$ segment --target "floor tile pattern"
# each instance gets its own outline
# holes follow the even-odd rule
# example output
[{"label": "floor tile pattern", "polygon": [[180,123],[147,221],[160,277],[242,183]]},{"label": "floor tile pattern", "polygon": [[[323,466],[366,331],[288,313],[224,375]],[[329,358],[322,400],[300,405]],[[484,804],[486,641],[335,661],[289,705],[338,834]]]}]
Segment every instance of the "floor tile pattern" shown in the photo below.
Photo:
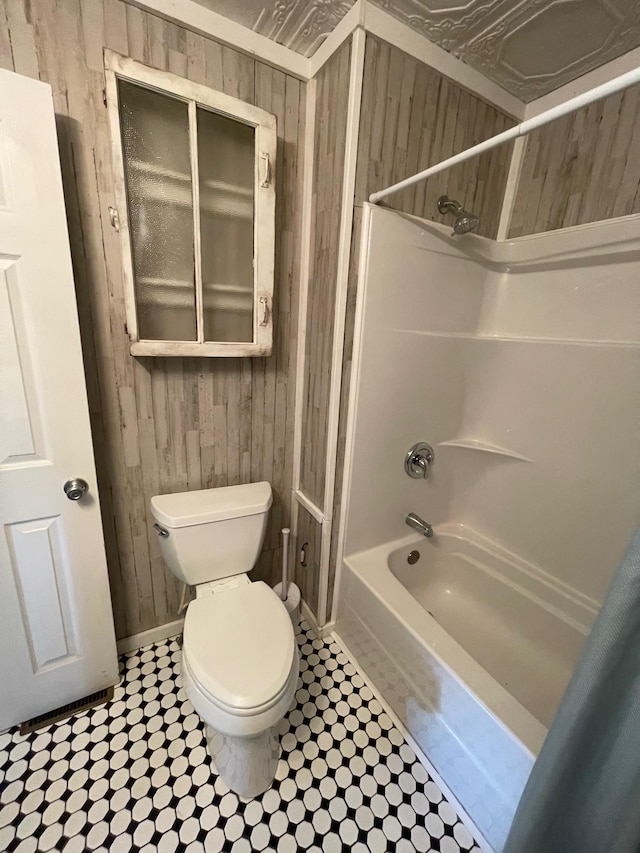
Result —
[{"label": "floor tile pattern", "polygon": [[122,657],[123,677],[112,702],[24,737],[13,731],[0,735],[0,850],[23,853],[52,850],[76,853],[83,851],[161,853],[249,853],[266,850],[278,853],[353,851],[357,853],[436,851],[443,853],[480,853],[474,839],[337,644],[330,640],[317,640],[304,621],[297,634],[302,670],[295,705],[281,724],[282,754],[274,786],[259,798],[243,802],[211,771],[202,726],[180,686],[180,645],[175,639],[158,643]]}]

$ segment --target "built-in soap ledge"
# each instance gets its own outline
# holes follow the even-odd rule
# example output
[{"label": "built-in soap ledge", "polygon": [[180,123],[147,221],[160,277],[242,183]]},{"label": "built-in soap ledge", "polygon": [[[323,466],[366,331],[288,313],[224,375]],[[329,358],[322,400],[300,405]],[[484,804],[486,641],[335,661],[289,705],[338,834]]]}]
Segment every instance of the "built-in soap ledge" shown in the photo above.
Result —
[{"label": "built-in soap ledge", "polygon": [[523,455],[509,449],[472,438],[461,438],[444,441],[438,443],[437,447],[452,447],[470,450],[478,451],[525,462],[530,462],[534,461]]}]

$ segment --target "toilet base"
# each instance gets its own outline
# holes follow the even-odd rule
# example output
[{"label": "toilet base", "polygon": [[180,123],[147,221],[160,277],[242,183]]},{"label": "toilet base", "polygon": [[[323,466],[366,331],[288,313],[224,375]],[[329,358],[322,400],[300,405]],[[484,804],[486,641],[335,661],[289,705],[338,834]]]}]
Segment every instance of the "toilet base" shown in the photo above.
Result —
[{"label": "toilet base", "polygon": [[277,769],[280,753],[280,742],[277,725],[271,727],[264,732],[250,737],[238,737],[222,734],[207,724],[205,727],[208,749],[218,774],[233,792],[244,798],[253,798],[265,792],[273,783]]}]

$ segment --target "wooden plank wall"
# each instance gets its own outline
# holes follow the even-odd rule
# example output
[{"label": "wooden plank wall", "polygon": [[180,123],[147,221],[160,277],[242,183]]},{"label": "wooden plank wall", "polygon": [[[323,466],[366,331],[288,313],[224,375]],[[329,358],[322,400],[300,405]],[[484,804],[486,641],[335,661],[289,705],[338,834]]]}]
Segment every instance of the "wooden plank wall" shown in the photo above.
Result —
[{"label": "wooden plank wall", "polygon": [[[340,419],[329,580],[329,613],[333,593],[341,501],[356,297],[358,284],[357,272],[362,206],[369,194],[432,165],[515,124],[515,120],[457,86],[414,58],[372,36],[367,34],[356,181],[356,190],[348,291],[342,378]],[[388,198],[387,202],[395,209],[439,222],[451,222],[437,212],[436,202],[439,195],[446,193],[480,216],[482,222],[477,232],[489,237],[496,236],[512,146],[504,146],[489,153]]]},{"label": "wooden plank wall", "polygon": [[621,93],[606,98],[534,132],[528,137],[509,236],[515,237],[563,228],[640,212],[640,86],[634,86]]},{"label": "wooden plank wall", "polygon": [[[301,505],[299,510],[296,535],[294,541],[294,580],[300,590],[303,599],[316,617],[318,612],[320,565],[321,551],[322,525]],[[306,556],[305,565],[300,564],[300,551],[304,548]]]},{"label": "wooden plank wall", "polygon": [[[366,41],[364,79],[356,184],[356,204],[361,204],[371,192],[381,189],[482,141],[514,125],[513,119],[456,85],[414,58],[368,34]],[[461,202],[463,206],[480,216],[479,234],[495,238],[500,215],[512,145],[505,145],[387,198],[390,207],[435,221],[449,223],[453,219],[439,214],[436,204],[439,195],[447,194]]]},{"label": "wooden plank wall", "polygon": [[341,47],[321,70],[317,77],[314,151],[312,262],[310,274],[307,312],[301,472],[301,491],[321,510],[324,504],[324,488],[327,442],[328,404],[330,386],[340,218],[341,214],[351,45],[350,40]]},{"label": "wooden plank wall", "polygon": [[[273,582],[280,564],[279,531],[289,520],[292,463],[294,386],[300,247],[300,216],[305,86],[297,80],[262,63],[117,0],[61,0],[32,3],[27,0],[0,0],[0,66],[49,82],[53,88],[93,432],[117,635],[121,638],[175,619],[179,587],[162,563],[155,534],[150,530],[149,499],[154,494],[268,479],[274,487],[274,503],[263,553],[255,573]],[[136,359],[130,356],[125,326],[119,238],[108,223],[107,207],[114,204],[107,115],[103,102],[103,47],[248,101],[276,114],[278,125],[275,322],[274,354],[269,359]]]}]

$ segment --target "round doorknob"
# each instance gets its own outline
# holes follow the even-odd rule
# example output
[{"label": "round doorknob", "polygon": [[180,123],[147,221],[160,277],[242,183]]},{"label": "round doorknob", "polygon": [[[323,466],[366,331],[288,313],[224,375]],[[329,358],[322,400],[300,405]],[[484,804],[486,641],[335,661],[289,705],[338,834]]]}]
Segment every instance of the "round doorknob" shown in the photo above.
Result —
[{"label": "round doorknob", "polygon": [[67,481],[64,485],[64,491],[68,499],[74,501],[78,501],[85,495],[89,487],[87,482],[81,478],[74,478]]}]

